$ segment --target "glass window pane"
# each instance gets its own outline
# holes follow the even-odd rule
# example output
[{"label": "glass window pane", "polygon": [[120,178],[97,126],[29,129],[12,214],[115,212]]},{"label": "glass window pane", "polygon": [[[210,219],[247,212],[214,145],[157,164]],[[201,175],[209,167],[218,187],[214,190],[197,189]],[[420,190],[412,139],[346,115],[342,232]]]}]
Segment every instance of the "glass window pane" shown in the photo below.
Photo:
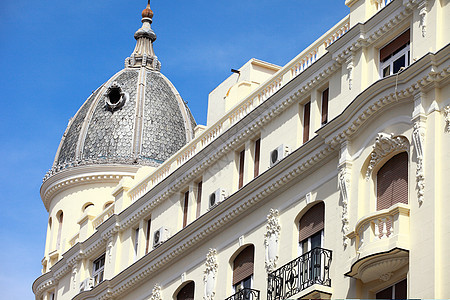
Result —
[{"label": "glass window pane", "polygon": [[390,66],[387,66],[387,67],[383,69],[383,78],[389,76],[390,74]]},{"label": "glass window pane", "polygon": [[399,72],[400,68],[405,67],[405,55],[402,55],[401,57],[394,61],[393,66],[393,74],[395,74]]}]

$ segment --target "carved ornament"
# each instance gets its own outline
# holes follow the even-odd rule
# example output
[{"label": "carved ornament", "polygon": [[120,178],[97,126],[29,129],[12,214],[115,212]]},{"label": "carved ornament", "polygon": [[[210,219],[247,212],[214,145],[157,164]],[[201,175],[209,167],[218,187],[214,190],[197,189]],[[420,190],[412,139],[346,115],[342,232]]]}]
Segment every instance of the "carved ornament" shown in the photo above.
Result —
[{"label": "carved ornament", "polygon": [[405,151],[408,149],[409,143],[407,138],[403,136],[394,136],[394,134],[379,133],[376,139],[375,144],[373,147],[373,150],[370,155],[370,160],[369,165],[367,169],[366,176],[366,180],[369,179],[375,166],[384,158],[391,153]]},{"label": "carved ornament", "polygon": [[216,274],[218,270],[217,255],[217,250],[215,249],[209,249],[209,251],[206,257],[206,262],[205,264],[206,266],[203,279],[205,286],[205,293],[203,299],[207,300],[211,300],[214,298],[215,294],[215,282]]},{"label": "carved ornament", "polygon": [[341,216],[343,236],[343,242],[345,248],[348,244],[348,239],[346,235],[348,234],[349,230],[348,209],[349,197],[350,175],[346,168],[342,167],[339,172],[338,177],[338,184],[341,196],[342,202],[342,216]]},{"label": "carved ornament", "polygon": [[264,235],[264,241],[266,253],[265,258],[265,266],[268,273],[273,271],[276,267],[276,263],[278,259],[278,244],[279,236],[281,228],[279,221],[279,211],[275,209],[271,209],[267,217],[266,233]]},{"label": "carved ornament", "polygon": [[161,289],[161,288],[159,284],[155,284],[155,285],[152,290],[152,294],[151,295],[150,300],[162,300]]},{"label": "carved ornament", "polygon": [[425,179],[424,174],[424,167],[423,163],[424,155],[423,156],[424,148],[425,130],[419,121],[414,123],[413,140],[416,152],[417,157],[416,172],[416,177],[417,187],[418,199],[420,206],[423,202],[424,198]]},{"label": "carved ornament", "polygon": [[448,105],[444,107],[444,113],[445,127],[445,131],[446,133],[450,133],[450,105]]}]

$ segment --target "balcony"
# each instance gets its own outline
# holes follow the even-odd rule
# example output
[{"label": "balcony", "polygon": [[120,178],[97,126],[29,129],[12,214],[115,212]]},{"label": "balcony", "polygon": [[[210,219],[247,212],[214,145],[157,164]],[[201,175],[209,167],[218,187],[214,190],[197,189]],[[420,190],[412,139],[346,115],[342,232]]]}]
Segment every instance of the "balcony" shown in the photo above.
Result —
[{"label": "balcony", "polygon": [[233,295],[225,299],[226,300],[259,300],[260,298],[260,292],[261,291],[248,288],[245,288],[237,292]]},{"label": "balcony", "polygon": [[374,212],[362,218],[356,223],[355,230],[351,232],[347,235],[351,240],[355,248],[355,256],[352,260],[352,265],[351,270],[345,275],[362,280],[365,283],[376,279],[385,278],[387,274],[393,274],[408,265],[409,237],[409,218],[410,210],[407,204],[398,203],[390,208]]},{"label": "balcony", "polygon": [[[307,295],[311,297],[313,293],[320,293],[319,298],[323,298],[331,292],[331,280],[329,274],[333,251],[321,248],[314,248],[314,249],[295,259],[268,275],[268,281],[267,300],[283,300],[295,296],[295,298],[303,297]],[[327,288],[317,288],[317,286],[329,287]],[[300,293],[303,295],[296,295]]]}]

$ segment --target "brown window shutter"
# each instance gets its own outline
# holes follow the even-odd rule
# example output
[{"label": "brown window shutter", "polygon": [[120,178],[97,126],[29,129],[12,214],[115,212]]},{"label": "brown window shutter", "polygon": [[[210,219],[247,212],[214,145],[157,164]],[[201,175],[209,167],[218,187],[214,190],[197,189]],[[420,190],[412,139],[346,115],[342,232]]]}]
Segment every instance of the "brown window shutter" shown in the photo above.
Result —
[{"label": "brown window shutter", "polygon": [[239,181],[238,188],[241,188],[243,186],[244,172],[244,166],[245,154],[245,150],[244,150],[240,152],[239,157]]},{"label": "brown window shutter", "polygon": [[321,114],[322,112],[322,117],[321,124],[323,125],[327,123],[328,121],[328,108],[329,94],[329,90],[328,88],[322,92],[322,109]]},{"label": "brown window shutter", "polygon": [[257,177],[259,175],[259,171],[260,153],[260,144],[261,140],[259,139],[255,141],[255,152],[254,169],[254,177]]},{"label": "brown window shutter", "polygon": [[195,284],[195,283],[191,281],[180,290],[177,295],[177,300],[194,300]]},{"label": "brown window shutter", "polygon": [[309,102],[304,105],[304,110],[303,129],[303,143],[305,143],[309,140],[309,136],[310,118],[310,102]]},{"label": "brown window shutter", "polygon": [[148,219],[147,223],[146,234],[146,248],[145,252],[147,255],[149,248],[150,239],[151,227],[151,219],[152,218]]},{"label": "brown window shutter", "polygon": [[250,276],[253,275],[254,267],[254,246],[250,245],[240,252],[234,260],[233,267],[233,285],[238,283]]},{"label": "brown window shutter", "polygon": [[201,211],[201,207],[202,189],[202,181],[200,181],[197,185],[197,206],[196,217],[197,219],[200,215]]},{"label": "brown window shutter", "polygon": [[319,202],[319,203],[310,208],[301,218],[299,224],[300,229],[299,232],[299,240],[300,242],[320,231],[324,228],[324,202]]},{"label": "brown window shutter", "polygon": [[403,33],[387,45],[380,49],[380,61],[382,62],[384,61],[395,52],[401,48],[406,44],[410,42],[410,31],[409,29]]},{"label": "brown window shutter", "polygon": [[408,156],[406,152],[403,152],[394,156],[381,167],[377,174],[377,210],[386,209],[397,203],[401,203],[408,204]]},{"label": "brown window shutter", "polygon": [[188,211],[189,195],[189,191],[186,191],[184,195],[184,202],[183,219],[183,229],[187,224],[187,217]]}]

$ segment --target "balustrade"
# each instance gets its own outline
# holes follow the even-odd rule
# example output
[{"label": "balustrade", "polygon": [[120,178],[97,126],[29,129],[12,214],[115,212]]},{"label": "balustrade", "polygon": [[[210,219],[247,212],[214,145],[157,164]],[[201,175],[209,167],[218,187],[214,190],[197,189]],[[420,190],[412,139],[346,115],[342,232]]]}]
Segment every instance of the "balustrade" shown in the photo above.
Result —
[{"label": "balustrade", "polygon": [[260,292],[261,291],[248,288],[245,288],[240,290],[233,295],[225,299],[226,300],[259,300],[260,298]]},{"label": "balustrade", "polygon": [[[385,240],[394,239],[404,243],[406,242],[406,238],[409,234],[409,207],[405,204],[399,203],[389,208],[375,212],[359,220],[356,225],[355,230],[347,235],[349,238],[354,239],[356,251],[360,253],[374,250],[381,251],[385,251],[389,249],[377,249],[381,247]],[[403,245],[403,247],[407,247],[407,245]],[[403,240],[400,238],[405,237]]]},{"label": "balustrade", "polygon": [[114,214],[114,204],[109,205],[104,211],[93,220],[92,224],[94,229],[96,228],[110,217]]},{"label": "balustrade", "polygon": [[202,149],[208,145],[226,130],[241,120],[253,110],[269,98],[291,80],[310,66],[325,53],[324,46],[328,46],[342,36],[349,28],[349,17],[346,17],[310,46],[274,75],[272,79],[264,83],[260,86],[238,105],[230,111],[220,120],[215,124],[209,127],[178,153],[160,166],[157,171],[130,189],[129,194],[133,203],[166,177],[174,170],[183,164]]},{"label": "balustrade", "polygon": [[332,254],[331,250],[320,248],[315,248],[310,251],[286,264],[268,275],[268,281],[267,300],[281,300],[286,299],[298,293],[315,284],[331,287],[331,280],[329,274],[330,266],[332,258]]}]

